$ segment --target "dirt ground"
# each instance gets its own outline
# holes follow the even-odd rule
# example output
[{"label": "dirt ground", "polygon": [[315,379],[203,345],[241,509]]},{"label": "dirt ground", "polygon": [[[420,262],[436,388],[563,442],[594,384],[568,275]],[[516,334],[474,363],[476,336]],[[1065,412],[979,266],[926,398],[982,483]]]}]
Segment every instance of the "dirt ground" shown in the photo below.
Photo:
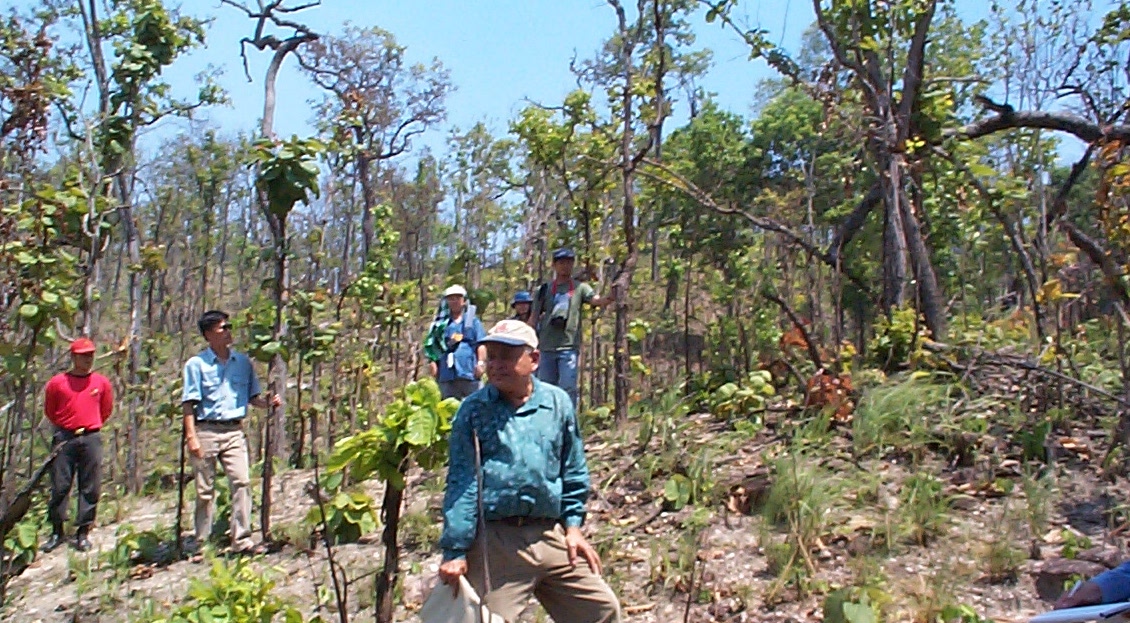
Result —
[{"label": "dirt ground", "polygon": [[[1058,467],[1044,534],[1033,540],[1012,528],[1024,502],[1022,493],[983,495],[961,486],[962,471],[937,469],[954,495],[943,533],[924,546],[904,543],[885,551],[875,548],[873,535],[910,472],[903,463],[878,461],[857,465],[877,481],[874,504],[864,508],[838,507],[827,510],[827,532],[811,555],[815,572],[808,575],[803,592],[796,583],[776,589],[765,545],[765,521],[753,511],[748,516],[720,504],[704,510],[689,506],[677,512],[658,512],[663,482],[640,483],[630,475],[644,454],[600,438],[588,442],[594,488],[587,530],[605,559],[606,576],[621,598],[626,622],[726,621],[804,622],[822,620],[824,596],[836,588],[859,584],[864,577],[880,578],[884,594],[890,595],[887,621],[922,621],[933,605],[947,603],[967,605],[985,620],[1021,622],[1048,608],[1037,596],[1034,579],[1047,560],[1064,552],[1064,534],[1086,535],[1094,547],[1106,549],[1114,561],[1126,550],[1124,541],[1111,535],[1107,514],[1127,489],[1125,481],[1101,481],[1085,460]],[[170,610],[182,601],[191,577],[207,578],[208,565],[190,561],[132,567],[127,578],[118,580],[106,560],[122,524],[145,530],[175,523],[175,494],[156,497],[103,502],[102,521],[91,533],[94,550],[84,555],[66,547],[40,556],[8,585],[8,600],[0,614],[3,620],[36,623],[132,621]],[[442,474],[414,474],[410,481],[405,514],[412,516],[401,566],[403,583],[396,620],[409,622],[434,583],[440,556],[435,546]],[[310,613],[336,622],[324,548],[304,545],[301,539],[251,562],[276,581],[275,593]],[[357,543],[334,548],[350,579],[349,620],[373,620],[373,573],[382,563],[383,551],[375,534]],[[768,441],[759,437],[722,446],[711,472],[719,489],[763,475]],[[305,486],[313,479],[310,471],[294,470],[278,476],[272,520],[278,530],[293,533],[311,504]],[[986,570],[989,544],[1004,537],[1030,556],[1017,564],[1015,578],[990,578]],[[121,522],[110,521],[106,507],[123,503]],[[833,458],[823,462],[832,474],[851,467]],[[535,607],[529,608],[527,621],[547,620]],[[371,483],[367,491],[379,502],[380,488]],[[705,420],[700,435],[712,434]]]}]

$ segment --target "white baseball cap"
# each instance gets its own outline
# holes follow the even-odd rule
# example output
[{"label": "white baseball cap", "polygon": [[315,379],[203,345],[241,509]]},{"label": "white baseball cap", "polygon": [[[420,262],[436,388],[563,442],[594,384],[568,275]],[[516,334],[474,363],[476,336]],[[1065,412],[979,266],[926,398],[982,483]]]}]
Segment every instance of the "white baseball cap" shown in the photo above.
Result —
[{"label": "white baseball cap", "polygon": [[467,293],[466,289],[460,285],[452,285],[446,289],[443,293],[444,298],[455,295],[466,297]]},{"label": "white baseball cap", "polygon": [[539,341],[535,330],[523,321],[515,319],[506,319],[497,323],[488,331],[487,336],[479,340],[479,344],[494,342],[512,346],[526,346],[534,349],[538,348]]}]

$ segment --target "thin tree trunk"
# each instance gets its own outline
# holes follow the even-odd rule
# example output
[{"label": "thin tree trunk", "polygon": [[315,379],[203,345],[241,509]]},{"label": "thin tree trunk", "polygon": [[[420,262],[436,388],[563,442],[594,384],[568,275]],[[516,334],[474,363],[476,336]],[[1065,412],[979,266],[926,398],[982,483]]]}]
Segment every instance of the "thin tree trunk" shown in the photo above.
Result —
[{"label": "thin tree trunk", "polygon": [[362,216],[361,220],[362,238],[362,248],[361,265],[362,271],[369,259],[374,235],[374,225],[373,208],[375,200],[370,175],[370,156],[364,152],[364,146],[360,144],[362,138],[360,129],[358,127],[357,132],[358,143],[363,152],[358,157],[356,161],[356,173],[362,192]]},{"label": "thin tree trunk", "polygon": [[[142,482],[141,476],[140,443],[140,412],[136,388],[139,382],[138,370],[141,353],[141,273],[137,270],[130,270],[128,278],[129,308],[127,400],[128,410],[126,484],[128,493],[135,494],[140,493]],[[140,266],[140,235],[133,218],[132,205],[132,166],[118,175],[116,183],[121,204],[120,210],[126,237],[126,243],[131,266]]]},{"label": "thin tree trunk", "polygon": [[893,158],[888,158],[886,170],[882,177],[885,210],[883,244],[883,285],[882,302],[884,309],[898,308],[905,303],[906,294],[908,254],[904,223],[899,205],[899,193],[901,175],[897,161]]},{"label": "thin tree trunk", "polygon": [[[382,511],[384,526],[382,533],[382,543],[385,549],[384,562],[381,573],[377,577],[375,584],[375,599],[378,623],[393,623],[393,596],[399,573],[399,555],[398,534],[399,522],[404,492],[387,481],[382,504]],[[400,464],[401,474],[405,474],[407,458],[401,457]]]}]

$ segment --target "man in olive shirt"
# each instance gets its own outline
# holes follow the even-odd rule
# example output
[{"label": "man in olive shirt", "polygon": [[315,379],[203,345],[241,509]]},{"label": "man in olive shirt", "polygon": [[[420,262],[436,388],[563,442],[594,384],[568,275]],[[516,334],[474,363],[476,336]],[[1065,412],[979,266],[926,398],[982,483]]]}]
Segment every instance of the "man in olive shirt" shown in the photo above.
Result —
[{"label": "man in olive shirt", "polygon": [[582,337],[581,308],[584,303],[601,308],[611,303],[611,299],[597,295],[591,285],[574,280],[575,253],[570,249],[562,248],[554,251],[553,260],[554,279],[539,287],[530,319],[530,325],[537,330],[542,355],[537,373],[539,379],[557,386],[566,391],[575,407],[577,402],[578,358]]}]

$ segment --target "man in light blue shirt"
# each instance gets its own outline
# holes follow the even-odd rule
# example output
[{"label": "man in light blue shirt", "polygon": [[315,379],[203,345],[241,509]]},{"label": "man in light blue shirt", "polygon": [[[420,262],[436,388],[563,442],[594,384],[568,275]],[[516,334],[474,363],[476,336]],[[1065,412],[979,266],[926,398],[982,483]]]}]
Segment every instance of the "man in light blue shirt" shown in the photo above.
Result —
[{"label": "man in light blue shirt", "polygon": [[[581,438],[571,400],[564,390],[533,377],[539,361],[538,338],[533,328],[518,319],[501,320],[480,342],[486,347],[488,385],[463,401],[451,426],[449,466],[443,506],[445,523],[440,542],[444,557],[438,573],[445,583],[458,585],[458,577],[465,575],[492,612],[514,621],[534,595],[557,623],[604,623],[620,621],[619,601],[601,577],[601,560],[581,531],[590,484]],[[481,502],[483,523],[479,524],[479,475],[482,479]]]},{"label": "man in light blue shirt", "polygon": [[228,313],[212,310],[204,313],[198,322],[198,326],[209,347],[188,360],[184,366],[182,399],[186,445],[194,464],[196,492],[194,527],[198,543],[206,542],[211,533],[215,507],[214,492],[215,465],[219,461],[230,484],[232,508],[230,527],[232,551],[239,553],[260,553],[253,541],[250,521],[251,501],[247,441],[242,426],[249,405],[261,408],[281,404],[281,397],[275,396],[269,401],[260,395],[260,385],[250,360],[246,355],[231,350],[232,336]]}]

